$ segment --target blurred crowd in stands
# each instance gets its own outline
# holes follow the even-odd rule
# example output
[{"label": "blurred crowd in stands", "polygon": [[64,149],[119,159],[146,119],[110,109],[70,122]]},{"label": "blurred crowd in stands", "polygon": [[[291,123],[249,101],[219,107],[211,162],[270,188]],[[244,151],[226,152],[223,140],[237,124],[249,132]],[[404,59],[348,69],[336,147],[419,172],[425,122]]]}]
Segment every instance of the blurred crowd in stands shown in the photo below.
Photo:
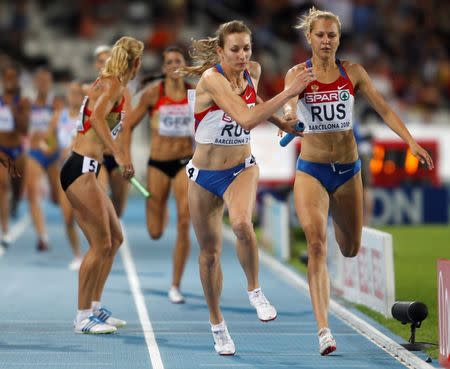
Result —
[{"label": "blurred crowd in stands", "polygon": [[[27,41],[39,39],[41,31],[52,32],[61,38],[76,38],[90,43],[92,52],[99,43],[110,43],[124,32],[131,30],[139,30],[139,35],[131,34],[145,41],[147,61],[143,66],[143,74],[159,72],[159,52],[168,45],[177,44],[188,48],[191,37],[200,38],[211,35],[218,24],[233,19],[243,19],[253,31],[254,53],[253,59],[259,61],[264,69],[259,93],[264,99],[273,96],[283,88],[285,71],[291,66],[308,58],[310,54],[304,35],[293,28],[299,16],[312,6],[332,11],[340,16],[342,24],[341,45],[337,55],[363,64],[378,88],[406,120],[419,119],[423,122],[448,122],[450,101],[450,2],[445,0],[314,0],[133,0],[82,0],[71,2],[62,2],[54,0],[7,0],[0,2],[0,67],[11,61],[22,66],[24,72],[32,72],[37,66],[45,64],[53,70],[57,82],[81,77],[69,68],[56,68],[46,53],[29,55],[27,51]],[[361,108],[361,120],[370,119],[372,112],[368,109]],[[91,69],[92,53],[83,58],[87,68]],[[55,44],[51,47],[58,53],[58,38],[53,37]],[[124,29],[123,24],[131,26]],[[42,22],[37,23],[39,16]]]}]

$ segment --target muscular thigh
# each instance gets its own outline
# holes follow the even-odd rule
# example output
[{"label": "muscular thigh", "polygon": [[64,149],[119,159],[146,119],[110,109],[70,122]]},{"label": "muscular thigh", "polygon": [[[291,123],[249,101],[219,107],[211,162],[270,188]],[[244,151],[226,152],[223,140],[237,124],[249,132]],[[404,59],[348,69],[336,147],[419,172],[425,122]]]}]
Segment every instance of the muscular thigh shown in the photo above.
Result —
[{"label": "muscular thigh", "polygon": [[7,168],[0,164],[0,184],[1,188],[0,188],[2,191],[6,189],[9,185],[9,174]]},{"label": "muscular thigh", "polygon": [[122,195],[122,196],[126,195],[127,191],[128,183],[123,177],[119,169],[115,168],[109,175],[111,188],[113,195],[118,196]]},{"label": "muscular thigh", "polygon": [[27,187],[28,191],[37,191],[39,188],[40,184],[40,180],[42,176],[44,173],[44,171],[40,164],[34,159],[30,157],[27,161],[26,166],[26,173],[27,171],[26,179]]},{"label": "muscular thigh", "polygon": [[28,157],[26,154],[22,154],[15,160],[15,164],[17,168],[22,175],[23,177],[26,166],[26,165],[28,161]]},{"label": "muscular thigh", "polygon": [[22,195],[25,185],[26,187],[26,182],[28,175],[26,167],[28,160],[28,158],[26,154],[22,154],[15,160],[15,164],[17,169],[21,175],[20,177],[10,177],[10,182],[12,187],[13,193],[16,198],[18,198]]},{"label": "muscular thigh", "polygon": [[100,169],[99,175],[97,179],[103,190],[103,192],[104,190],[107,194],[109,190],[109,174],[107,169],[103,164]]},{"label": "muscular thigh", "polygon": [[188,201],[188,179],[185,170],[180,170],[173,180],[173,193],[176,201],[177,207],[177,212],[179,216],[189,216]]},{"label": "muscular thigh", "polygon": [[237,177],[230,185],[224,194],[224,200],[227,206],[231,220],[238,216],[243,216],[247,219],[251,219],[256,199],[257,184],[259,176],[259,167],[255,165],[246,169],[240,174]]},{"label": "muscular thigh", "polygon": [[354,177],[337,189],[330,197],[330,206],[337,238],[342,240],[346,239],[350,242],[350,239],[360,239],[362,230],[363,212],[363,193],[362,188],[361,173],[357,173]]},{"label": "muscular thigh", "polygon": [[110,221],[110,213],[109,206],[110,200],[101,186],[98,182],[93,173],[87,173],[77,178],[69,187],[66,191],[67,197],[74,210],[77,221],[87,238],[90,244],[98,243],[111,242]]},{"label": "muscular thigh", "polygon": [[59,178],[59,167],[58,162],[56,162],[49,166],[49,167],[47,171],[48,178],[53,197],[55,199],[59,198],[58,197],[58,185],[60,181]]},{"label": "muscular thigh", "polygon": [[167,201],[170,190],[170,178],[159,170],[151,166],[148,167],[147,183],[148,189],[152,195],[147,202],[147,210],[151,212],[151,214],[159,218],[163,216]]},{"label": "muscular thigh", "polygon": [[66,222],[70,220],[73,215],[72,205],[70,203],[65,192],[62,188],[62,187],[59,180],[58,183],[58,201],[60,206],[63,213],[64,219],[65,217]]},{"label": "muscular thigh", "polygon": [[112,240],[122,239],[122,228],[120,222],[120,220],[117,214],[111,199],[108,196],[106,199],[106,207],[108,214],[110,231]]},{"label": "muscular thigh", "polygon": [[214,195],[197,184],[197,183],[190,181],[188,188],[188,195],[189,209],[192,223],[201,249],[220,249],[221,241],[221,229],[224,205],[223,200]]},{"label": "muscular thigh", "polygon": [[329,197],[327,192],[317,179],[305,173],[297,171],[294,187],[294,200],[297,213],[301,225],[309,242],[319,240],[324,242],[326,239],[326,230],[329,206]]}]

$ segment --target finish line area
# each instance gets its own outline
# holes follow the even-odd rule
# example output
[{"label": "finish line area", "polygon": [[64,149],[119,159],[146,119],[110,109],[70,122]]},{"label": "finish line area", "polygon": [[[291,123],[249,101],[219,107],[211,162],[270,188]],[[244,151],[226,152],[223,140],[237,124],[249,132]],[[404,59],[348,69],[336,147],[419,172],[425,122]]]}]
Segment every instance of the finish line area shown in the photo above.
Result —
[{"label": "finish line area", "polygon": [[[337,352],[322,358],[318,351],[317,328],[303,278],[287,267],[264,253],[260,255],[260,282],[265,294],[278,311],[277,320],[261,324],[249,303],[246,291],[245,277],[236,256],[229,232],[225,234],[222,257],[224,283],[221,301],[221,307],[231,335],[236,345],[236,356],[222,357],[215,353],[208,320],[209,314],[204,298],[198,271],[198,245],[191,230],[191,252],[182,281],[181,288],[186,298],[186,304],[171,304],[167,297],[172,271],[172,252],[176,234],[176,213],[174,202],[170,201],[170,221],[162,238],[156,241],[149,239],[145,223],[145,203],[140,199],[131,197],[122,220],[126,239],[117,257],[104,291],[103,303],[118,317],[127,321],[127,325],[115,334],[98,336],[74,334],[72,326],[77,304],[77,273],[68,270],[71,254],[60,212],[56,207],[46,204],[47,220],[51,249],[48,253],[38,253],[35,248],[35,234],[28,218],[26,206],[22,204],[17,221],[14,225],[16,240],[0,259],[0,278],[2,285],[0,292],[0,369],[37,368],[121,368],[145,369],[244,368],[371,368],[432,368],[428,364],[407,352],[397,344],[400,340],[378,325],[353,310],[348,310],[335,302],[331,302],[330,326],[337,343]],[[86,242],[80,232],[84,251]],[[397,359],[387,352],[393,352]]]}]

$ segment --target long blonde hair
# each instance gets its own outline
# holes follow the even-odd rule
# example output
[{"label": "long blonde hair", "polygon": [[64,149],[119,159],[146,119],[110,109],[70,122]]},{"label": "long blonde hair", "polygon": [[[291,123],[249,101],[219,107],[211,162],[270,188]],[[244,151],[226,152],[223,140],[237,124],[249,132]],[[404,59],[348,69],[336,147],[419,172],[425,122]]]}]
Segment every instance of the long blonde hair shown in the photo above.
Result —
[{"label": "long blonde hair", "polygon": [[313,28],[315,22],[319,19],[326,19],[335,21],[338,27],[339,34],[341,34],[341,23],[339,17],[332,12],[319,10],[313,6],[309,10],[307,14],[306,13],[298,19],[300,20],[295,27],[297,29],[301,29],[304,33],[307,38]]},{"label": "long blonde hair", "polygon": [[194,40],[192,41],[192,45],[190,49],[189,54],[194,63],[194,66],[181,68],[181,70],[185,72],[189,75],[201,75],[203,72],[219,62],[219,58],[216,51],[217,47],[223,48],[226,36],[230,34],[239,33],[246,33],[251,36],[251,31],[242,21],[234,20],[229,22],[221,24],[215,33],[215,37],[210,37],[206,39]]},{"label": "long blonde hair", "polygon": [[132,66],[137,58],[141,57],[143,51],[144,45],[142,42],[131,37],[124,36],[117,41],[112,48],[110,57],[106,60],[105,66],[100,73],[100,77],[105,77],[114,76],[119,78],[123,77]]}]

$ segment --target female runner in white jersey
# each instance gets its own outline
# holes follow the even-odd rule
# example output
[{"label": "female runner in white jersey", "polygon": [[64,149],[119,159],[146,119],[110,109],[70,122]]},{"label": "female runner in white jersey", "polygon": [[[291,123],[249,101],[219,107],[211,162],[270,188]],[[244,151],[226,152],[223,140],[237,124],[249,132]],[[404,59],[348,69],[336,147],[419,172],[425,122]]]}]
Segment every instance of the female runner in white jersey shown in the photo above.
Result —
[{"label": "female runner in white jersey", "polygon": [[[67,106],[56,111],[52,117],[50,133],[57,136],[60,153],[59,166],[61,167],[70,154],[72,148],[73,140],[76,134],[76,123],[79,117],[79,113],[83,98],[83,90],[81,85],[78,81],[74,81],[68,84],[66,92],[66,100]],[[58,181],[58,186],[59,194],[58,199],[63,215],[67,234],[73,254],[73,259],[68,266],[70,270],[78,271],[82,261],[80,243],[75,224],[74,212],[72,207],[68,200],[66,195],[61,186],[60,181]]]},{"label": "female runner in white jersey", "polygon": [[[27,98],[20,96],[19,71],[17,67],[13,65],[6,65],[2,71],[2,78],[3,92],[0,98],[0,152],[6,155],[10,163],[16,167],[22,176],[9,176],[6,167],[0,166],[0,215],[1,235],[0,244],[3,248],[7,248],[11,241],[9,233],[9,221],[10,213],[14,215],[23,192],[25,181],[26,154],[24,153],[23,138],[27,135],[30,115],[30,103]],[[11,202],[9,197],[11,192]]]},{"label": "female runner in white jersey", "polygon": [[264,103],[257,96],[257,88],[261,72],[260,64],[250,61],[252,52],[251,41],[251,32],[246,25],[239,21],[231,21],[220,26],[214,38],[194,41],[192,55],[199,66],[183,68],[193,74],[202,74],[196,88],[195,109],[195,139],[197,143],[193,158],[187,166],[189,182],[189,207],[192,221],[200,248],[199,264],[201,281],[209,310],[215,350],[219,355],[233,355],[235,351],[234,343],[228,332],[219,304],[222,287],[222,274],[220,260],[222,241],[221,229],[224,204],[228,207],[232,230],[237,238],[236,248],[238,257],[247,279],[247,288],[250,304],[256,309],[258,318],[263,321],[276,319],[276,311],[263,294],[258,279],[258,251],[251,217],[255,202],[259,170],[250,148],[250,132],[254,127],[270,118],[273,123],[287,132],[295,133],[293,121],[284,122],[271,116],[291,98],[299,94],[314,77],[309,69],[300,71],[291,87]]},{"label": "female runner in white jersey", "polygon": [[[125,325],[125,321],[112,317],[110,312],[101,304],[101,297],[117,251],[124,240],[119,220],[111,201],[99,183],[97,177],[105,148],[112,152],[117,162],[123,169],[124,179],[130,179],[134,173],[129,151],[130,137],[129,123],[124,118],[124,112],[131,109],[130,96],[126,87],[128,82],[135,77],[139,68],[143,49],[143,43],[131,37],[122,37],[117,41],[112,49],[110,57],[100,75],[90,88],[80,110],[80,118],[77,124],[77,135],[74,141],[72,153],[62,167],[60,177],[62,186],[73,209],[78,224],[89,242],[89,249],[84,258],[79,271],[78,311],[74,324],[75,333],[111,333],[116,331],[118,327]],[[115,140],[123,129],[124,139],[120,145]]]},{"label": "female runner in white jersey", "polygon": [[299,219],[306,236],[308,248],[308,280],[312,304],[318,327],[319,349],[321,355],[328,354],[336,349],[336,344],[328,326],[329,280],[326,262],[326,230],[329,208],[333,219],[336,239],[343,255],[347,257],[353,257],[357,255],[361,242],[363,211],[362,206],[362,186],[360,169],[361,165],[353,132],[352,112],[355,92],[359,90],[363,94],[389,127],[408,143],[412,154],[432,170],[434,164],[427,152],[416,143],[401,120],[392,110],[374,86],[369,76],[361,65],[336,59],[336,51],[339,45],[340,35],[340,22],[337,16],[330,12],[321,11],[311,8],[308,14],[302,17],[297,27],[303,30],[312,50],[312,58],[306,62],[295,66],[288,71],[285,80],[285,88],[289,90],[295,81],[295,76],[303,70],[311,67],[317,79],[308,84],[304,91],[290,100],[284,107],[284,115],[286,119],[299,119],[305,123],[305,128],[294,187],[295,205]]},{"label": "female runner in white jersey", "polygon": [[147,185],[152,196],[147,200],[146,210],[147,228],[152,239],[160,238],[164,230],[167,219],[167,202],[171,186],[173,190],[177,208],[177,235],[175,247],[173,251],[173,261],[172,284],[168,294],[169,300],[173,303],[183,303],[185,299],[180,290],[181,279],[188,256],[190,247],[189,234],[190,221],[187,196],[188,182],[185,172],[185,166],[193,156],[192,118],[187,99],[187,90],[192,88],[176,70],[186,65],[182,50],[176,47],[169,47],[163,53],[163,67],[164,79],[147,87],[144,91],[130,118],[130,123],[135,126],[147,111],[150,115],[151,138],[150,155],[148,162]]},{"label": "female runner in white jersey", "polygon": [[51,198],[53,203],[58,203],[58,179],[59,167],[58,163],[59,155],[59,151],[55,132],[52,132],[50,128],[50,122],[54,112],[54,101],[51,93],[52,81],[52,76],[50,71],[44,68],[40,68],[35,72],[34,80],[37,96],[31,107],[30,127],[29,131],[30,145],[26,170],[26,187],[31,216],[38,237],[37,248],[38,251],[48,251],[48,237],[45,224],[45,216],[41,208],[42,195],[41,186],[41,179],[44,174],[47,174]]}]

